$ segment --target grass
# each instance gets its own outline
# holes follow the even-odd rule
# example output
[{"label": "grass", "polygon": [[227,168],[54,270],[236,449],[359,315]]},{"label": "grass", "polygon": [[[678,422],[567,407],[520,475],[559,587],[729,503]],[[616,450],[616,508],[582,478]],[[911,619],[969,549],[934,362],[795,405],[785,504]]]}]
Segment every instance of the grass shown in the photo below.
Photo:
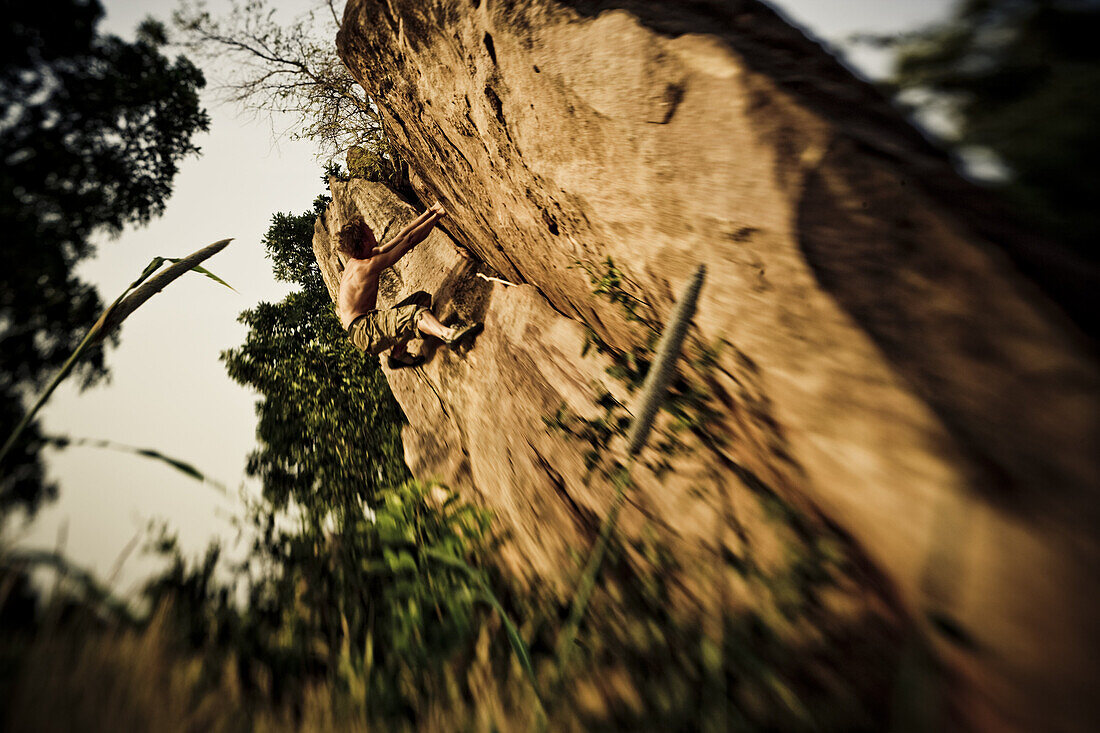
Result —
[{"label": "grass", "polygon": [[45,443],[59,449],[63,449],[73,446],[83,446],[113,450],[132,454],[160,462],[189,477],[209,486],[220,493],[228,495],[228,490],[224,484],[205,474],[191,464],[178,458],[173,457],[155,449],[138,447],[107,440],[75,437],[69,436],[45,435],[43,439]]},{"label": "grass", "polygon": [[[626,465],[613,471],[614,499],[601,528],[599,536],[579,581],[568,620],[563,628],[558,646],[559,675],[568,674],[577,629],[587,607],[611,534],[615,529],[619,512],[630,484],[630,469],[634,458],[644,447],[652,428],[655,416],[666,398],[667,388],[672,378],[705,276],[705,267],[700,265],[678,301],[677,306],[659,342],[653,365],[646,377],[638,408],[638,413],[632,421],[627,441],[628,460]],[[635,301],[629,300],[630,308]]]}]

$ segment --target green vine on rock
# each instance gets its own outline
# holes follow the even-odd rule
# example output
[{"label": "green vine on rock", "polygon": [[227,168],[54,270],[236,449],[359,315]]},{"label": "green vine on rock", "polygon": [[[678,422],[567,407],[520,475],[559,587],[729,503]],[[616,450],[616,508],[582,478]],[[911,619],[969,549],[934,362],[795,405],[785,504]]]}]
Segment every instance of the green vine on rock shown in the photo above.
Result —
[{"label": "green vine on rock", "polygon": [[[655,350],[660,334],[660,320],[652,305],[641,295],[642,287],[621,269],[610,256],[596,264],[575,261],[573,268],[584,270],[592,286],[592,293],[616,305],[628,322],[642,326],[643,341],[624,350],[607,343],[592,326],[585,325],[586,339],[580,355],[585,356],[592,347],[611,361],[605,372],[624,386],[630,394],[636,393],[643,385],[655,357]],[[696,355],[684,355],[683,360],[702,378],[692,380],[681,368],[671,378],[666,398],[660,407],[673,418],[669,423],[658,428],[660,436],[651,443],[660,457],[646,464],[659,478],[672,469],[668,458],[688,450],[683,436],[691,431],[706,444],[721,445],[725,440],[711,428],[720,420],[713,393],[707,386],[708,378],[717,367],[722,349],[728,344],[723,341],[714,347],[695,337]],[[550,426],[566,432],[591,446],[586,453],[586,467],[590,469],[597,463],[596,455],[605,451],[609,440],[630,418],[627,409],[616,402],[622,413],[618,414],[601,402],[611,396],[604,389],[596,401],[606,412],[595,419],[587,420],[575,415],[562,415],[563,406]]]}]

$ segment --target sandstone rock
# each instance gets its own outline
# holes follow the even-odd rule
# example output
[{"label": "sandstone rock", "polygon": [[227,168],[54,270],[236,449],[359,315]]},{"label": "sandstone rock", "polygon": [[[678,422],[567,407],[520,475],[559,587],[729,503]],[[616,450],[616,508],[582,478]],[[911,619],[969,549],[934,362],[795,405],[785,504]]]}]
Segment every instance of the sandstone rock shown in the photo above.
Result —
[{"label": "sandstone rock", "polygon": [[[668,459],[672,472],[643,468],[622,528],[630,535],[655,526],[685,567],[685,599],[706,606],[721,547],[768,557],[789,535],[754,511],[751,495],[775,494],[850,539],[849,549],[883,574],[891,587],[875,589],[874,572],[861,579],[862,592],[897,600],[960,677],[968,723],[983,728],[1077,728],[1097,714],[1099,559],[1096,541],[1100,378],[1090,343],[1021,271],[1036,244],[1011,230],[880,98],[764,7],[754,2],[672,5],[620,2],[351,0],[338,41],[342,57],[378,105],[394,145],[409,163],[420,198],[447,206],[446,234],[479,259],[465,260],[441,231],[405,259],[384,284],[383,305],[420,288],[435,293],[439,314],[485,318],[486,330],[468,354],[440,350],[424,368],[387,375],[409,421],[405,454],[415,475],[442,479],[494,510],[511,535],[507,556],[517,574],[565,591],[574,576],[569,550],[586,548],[612,496],[609,485],[586,471],[584,445],[547,427],[561,408],[586,419],[601,416],[594,403],[606,390],[629,408],[630,390],[607,374],[607,356],[585,348],[587,329],[620,353],[639,348],[647,335],[619,306],[593,294],[589,271],[611,256],[659,321],[669,312],[673,295],[699,261],[709,268],[684,375],[713,411],[669,457],[650,450],[649,465]],[[379,185],[356,182],[334,188],[335,202],[318,226],[315,248],[331,289],[339,272],[327,238],[354,207],[380,232],[398,226],[414,212]],[[476,278],[478,269],[516,286]],[[734,531],[749,518],[749,537]]]}]

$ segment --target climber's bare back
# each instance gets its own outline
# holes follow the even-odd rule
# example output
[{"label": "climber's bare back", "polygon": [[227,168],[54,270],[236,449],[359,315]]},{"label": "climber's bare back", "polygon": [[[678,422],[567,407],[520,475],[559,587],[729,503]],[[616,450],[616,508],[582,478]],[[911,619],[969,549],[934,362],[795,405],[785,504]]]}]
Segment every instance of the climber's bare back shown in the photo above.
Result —
[{"label": "climber's bare back", "polygon": [[346,330],[356,318],[369,312],[376,307],[379,280],[382,267],[372,258],[367,260],[352,259],[347,262],[341,278],[337,302],[337,311],[343,326]]}]

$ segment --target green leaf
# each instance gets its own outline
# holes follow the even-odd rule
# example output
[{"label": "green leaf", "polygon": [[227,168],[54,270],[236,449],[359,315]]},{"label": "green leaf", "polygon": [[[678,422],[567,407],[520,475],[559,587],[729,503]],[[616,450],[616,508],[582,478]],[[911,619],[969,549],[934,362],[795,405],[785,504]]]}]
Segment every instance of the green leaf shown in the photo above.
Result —
[{"label": "green leaf", "polygon": [[[234,288],[222,279],[204,267],[196,265],[191,271],[202,274],[211,279],[238,293]],[[180,261],[180,258],[157,258],[175,263]]]},{"label": "green leaf", "polygon": [[192,465],[184,461],[164,454],[154,449],[137,447],[106,440],[83,438],[76,438],[69,436],[44,436],[44,440],[55,447],[61,449],[76,445],[109,449],[131,453],[162,462],[194,479],[209,485],[220,493],[227,494],[228,492],[224,484],[208,477]]},{"label": "green leaf", "polygon": [[143,456],[164,462],[181,472],[201,481],[205,481],[206,477],[192,465],[182,461],[163,454],[156,450],[144,448],[138,448],[134,452]]}]

